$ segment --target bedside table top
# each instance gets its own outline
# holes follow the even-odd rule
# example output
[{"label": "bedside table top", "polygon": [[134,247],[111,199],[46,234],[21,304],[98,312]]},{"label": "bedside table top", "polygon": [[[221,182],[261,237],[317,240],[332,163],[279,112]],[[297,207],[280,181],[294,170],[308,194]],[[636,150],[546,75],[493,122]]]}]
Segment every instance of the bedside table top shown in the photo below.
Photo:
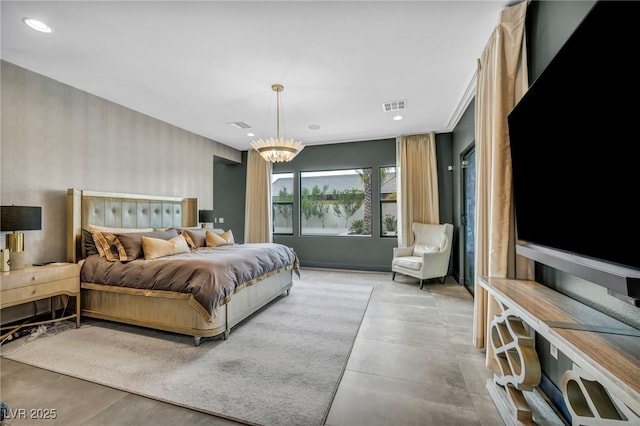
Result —
[{"label": "bedside table top", "polygon": [[15,288],[71,278],[79,277],[79,265],[72,263],[53,263],[43,266],[29,266],[23,269],[4,272],[0,272],[0,290],[3,292]]}]

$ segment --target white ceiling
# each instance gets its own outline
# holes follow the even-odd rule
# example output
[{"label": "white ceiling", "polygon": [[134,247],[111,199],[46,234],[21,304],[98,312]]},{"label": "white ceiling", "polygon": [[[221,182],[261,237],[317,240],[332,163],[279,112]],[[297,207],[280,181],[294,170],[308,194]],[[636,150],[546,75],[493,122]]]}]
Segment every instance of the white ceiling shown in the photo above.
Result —
[{"label": "white ceiling", "polygon": [[[259,137],[276,136],[276,94],[270,89],[273,82],[286,86],[281,95],[281,136],[298,139],[309,145],[386,138],[406,134],[451,131],[473,94],[476,64],[497,22],[505,1],[223,1],[1,1],[1,58],[7,61],[240,150],[249,150],[251,138],[245,134],[251,130]],[[391,120],[395,113],[382,111],[382,102],[407,99],[402,121]],[[39,18],[53,28],[52,34],[38,33],[20,22],[23,17]],[[226,123],[244,120],[252,129],[235,129]],[[321,126],[316,130],[308,129],[311,124]]]}]

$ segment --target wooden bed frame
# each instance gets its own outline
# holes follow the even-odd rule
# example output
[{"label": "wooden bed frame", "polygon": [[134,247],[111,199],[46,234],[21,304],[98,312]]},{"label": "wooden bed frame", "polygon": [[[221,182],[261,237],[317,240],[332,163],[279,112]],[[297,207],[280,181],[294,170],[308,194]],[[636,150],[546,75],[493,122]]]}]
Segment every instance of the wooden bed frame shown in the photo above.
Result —
[{"label": "wooden bed frame", "polygon": [[[284,293],[288,294],[292,284],[293,267],[280,269],[252,285],[246,286],[232,296],[229,302],[218,307],[216,318],[209,323],[191,304],[191,296],[185,293],[132,289],[81,282],[81,315],[157,329],[194,336],[194,345],[199,345],[202,337],[222,336],[226,340],[232,327]],[[85,256],[81,229],[89,229],[89,224],[103,226],[125,228],[160,228],[197,226],[197,198],[168,197],[88,191],[71,188],[67,192],[67,259],[73,263],[81,263]]]}]

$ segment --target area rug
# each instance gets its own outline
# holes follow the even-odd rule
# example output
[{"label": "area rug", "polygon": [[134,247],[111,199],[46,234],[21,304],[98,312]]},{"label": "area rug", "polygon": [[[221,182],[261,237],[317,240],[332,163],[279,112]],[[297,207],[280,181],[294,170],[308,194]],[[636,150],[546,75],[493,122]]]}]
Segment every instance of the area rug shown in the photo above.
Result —
[{"label": "area rug", "polygon": [[80,329],[68,328],[56,334],[47,333],[27,343],[20,339],[2,346],[2,357],[129,392],[250,424],[267,425],[323,425],[352,348],[372,291],[369,286],[295,280],[290,294],[277,299],[233,329],[227,341],[203,338],[200,347],[195,347],[190,337],[98,320],[86,319]]}]

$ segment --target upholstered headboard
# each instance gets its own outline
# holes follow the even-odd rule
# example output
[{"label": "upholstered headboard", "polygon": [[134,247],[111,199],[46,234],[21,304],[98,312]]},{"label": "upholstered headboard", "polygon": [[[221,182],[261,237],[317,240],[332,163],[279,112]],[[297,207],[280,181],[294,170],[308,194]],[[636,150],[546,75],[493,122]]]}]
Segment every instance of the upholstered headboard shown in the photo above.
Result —
[{"label": "upholstered headboard", "polygon": [[67,261],[75,263],[85,257],[82,239],[82,229],[88,229],[90,224],[118,228],[174,228],[197,226],[198,218],[197,198],[190,198],[159,196],[113,193],[90,191],[72,188],[67,190]]}]

